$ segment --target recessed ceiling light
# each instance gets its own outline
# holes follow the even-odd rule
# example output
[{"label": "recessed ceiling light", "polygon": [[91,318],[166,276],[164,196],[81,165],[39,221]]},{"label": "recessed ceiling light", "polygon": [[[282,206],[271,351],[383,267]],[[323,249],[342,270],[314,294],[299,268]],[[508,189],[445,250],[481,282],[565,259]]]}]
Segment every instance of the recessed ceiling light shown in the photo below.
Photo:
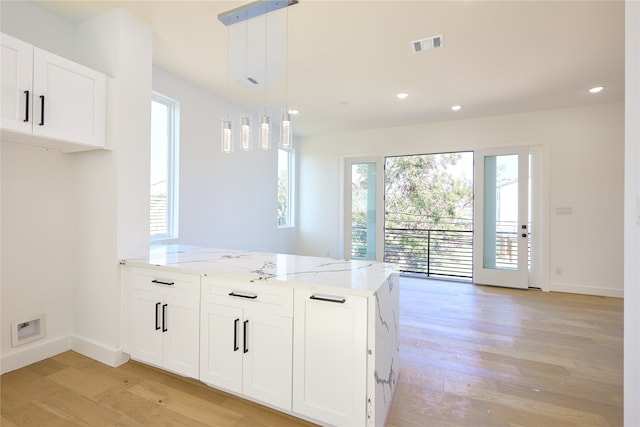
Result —
[{"label": "recessed ceiling light", "polygon": [[451,110],[454,111],[458,111],[462,109],[462,106],[460,105],[455,105],[451,107]]},{"label": "recessed ceiling light", "polygon": [[397,98],[402,99],[406,99],[408,97],[408,93],[404,92],[401,92],[397,94]]},{"label": "recessed ceiling light", "polygon": [[593,93],[598,93],[605,89],[604,88],[603,86],[597,86],[588,90],[588,92]]},{"label": "recessed ceiling light", "polygon": [[297,115],[299,112],[299,110],[293,109],[287,111],[290,113],[288,114],[293,115]]}]

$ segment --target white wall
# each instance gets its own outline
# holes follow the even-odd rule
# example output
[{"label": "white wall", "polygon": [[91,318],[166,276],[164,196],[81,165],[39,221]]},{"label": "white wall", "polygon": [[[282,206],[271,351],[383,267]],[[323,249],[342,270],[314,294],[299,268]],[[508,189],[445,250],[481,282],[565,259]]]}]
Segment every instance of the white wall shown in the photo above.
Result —
[{"label": "white wall", "polygon": [[[126,360],[122,354],[121,289],[119,260],[148,251],[148,198],[152,35],[149,28],[124,9],[115,9],[77,26],[63,25],[59,19],[29,2],[16,2],[6,9],[2,2],[3,31],[108,74],[107,143],[114,151],[99,150],[65,155],[53,152],[40,151],[2,144],[2,162],[7,166],[2,168],[2,305],[8,309],[2,313],[2,372],[7,371],[70,348],[110,365],[116,365]],[[7,319],[13,318],[20,312],[30,316],[35,309],[47,315],[47,338],[16,349],[6,345],[9,335]],[[14,34],[10,25],[5,27],[5,21],[20,24]],[[34,210],[36,200],[46,201],[48,205]],[[23,198],[32,202],[14,202]]]},{"label": "white wall", "polygon": [[[61,349],[68,348],[73,325],[73,247],[75,232],[73,206],[74,196],[71,190],[73,186],[73,159],[60,153],[31,149],[3,143],[1,147],[2,217],[2,229],[1,326],[2,371],[22,366],[22,361],[30,363],[55,354]],[[36,316],[46,314],[46,337],[40,340],[14,348],[11,343],[11,322]]]},{"label": "white wall", "polygon": [[76,163],[77,173],[76,185],[78,221],[81,230],[76,243],[74,346],[97,359],[113,365],[122,361],[119,357],[122,344],[121,323],[122,313],[119,260],[148,253],[149,220],[148,203],[151,78],[152,50],[152,35],[150,29],[137,18],[121,7],[103,14],[79,26],[77,31],[82,57],[94,67],[110,74],[113,79],[110,84],[107,132],[107,143],[114,150],[79,153]]},{"label": "white wall", "polygon": [[624,426],[629,427],[640,426],[640,354],[640,209],[640,43],[640,1],[626,1],[626,88],[626,139],[625,166],[625,291],[624,370]]},{"label": "white wall", "polygon": [[[69,348],[73,325],[73,269],[74,239],[76,234],[73,185],[74,179],[73,156],[2,143],[0,148],[2,163],[0,170],[2,191],[1,238],[1,334],[0,343],[1,373],[52,355]],[[30,2],[2,2],[0,6],[1,26],[3,32],[61,55],[69,57],[73,55],[73,26]],[[46,336],[40,340],[14,348],[11,344],[11,322],[45,313]]]},{"label": "white wall", "polygon": [[[549,189],[544,198],[548,206],[543,206],[543,221],[548,234],[544,248],[547,274],[542,277],[544,289],[615,296],[623,296],[623,184],[624,112],[622,103],[476,119],[446,122],[407,127],[380,129],[307,138],[300,147],[298,249],[301,254],[342,257],[342,181],[344,157],[376,156],[471,150],[475,148],[521,145],[541,146],[544,155],[544,187]],[[557,207],[571,207],[574,215],[564,216],[554,214]]]},{"label": "white wall", "polygon": [[238,107],[228,104],[210,92],[154,66],[153,77],[153,89],[180,102],[180,117],[179,236],[177,243],[200,246],[284,253],[294,253],[296,228],[278,229],[276,221],[277,205],[277,149],[267,151],[256,149],[250,152],[235,151],[231,154],[223,154],[220,149],[220,121],[228,112],[232,118],[237,118],[241,111]]}]

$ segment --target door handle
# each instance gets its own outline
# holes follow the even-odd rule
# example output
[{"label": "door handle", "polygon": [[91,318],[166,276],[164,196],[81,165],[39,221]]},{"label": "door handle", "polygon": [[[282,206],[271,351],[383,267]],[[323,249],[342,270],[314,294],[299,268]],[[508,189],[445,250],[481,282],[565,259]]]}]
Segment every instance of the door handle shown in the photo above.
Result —
[{"label": "door handle", "polygon": [[159,301],[155,306],[155,330],[159,330],[161,327],[159,324],[159,309],[161,304]]},{"label": "door handle", "polygon": [[528,237],[527,236],[527,234],[526,233],[522,233],[521,237],[522,236],[524,238]]},{"label": "door handle", "polygon": [[164,285],[171,286],[175,284],[175,282],[169,282],[156,279],[150,281],[155,284],[159,284]]},{"label": "door handle", "polygon": [[25,90],[24,92],[26,100],[25,113],[25,117],[24,122],[28,122],[29,120],[29,112],[30,92],[29,90]]},{"label": "door handle", "polygon": [[162,307],[162,332],[167,332],[168,330],[168,328],[166,326],[166,311],[168,304],[164,304]]},{"label": "door handle", "polygon": [[44,125],[45,109],[45,97],[44,95],[40,95],[41,105],[41,119],[39,125],[42,126]]},{"label": "door handle", "polygon": [[250,299],[255,299],[257,298],[257,294],[249,293],[238,293],[235,291],[233,291],[228,294],[229,296],[245,298]]},{"label": "door handle", "polygon": [[343,297],[332,296],[326,295],[318,295],[314,294],[312,295],[311,295],[310,299],[321,301],[337,303],[345,303],[346,299]]},{"label": "door handle", "polygon": [[238,326],[240,319],[238,318],[237,317],[234,321],[234,339],[233,350],[234,352],[240,349],[237,344],[238,329]]},{"label": "door handle", "polygon": [[247,353],[249,350],[247,344],[247,331],[249,320],[245,320],[243,323],[243,353]]}]

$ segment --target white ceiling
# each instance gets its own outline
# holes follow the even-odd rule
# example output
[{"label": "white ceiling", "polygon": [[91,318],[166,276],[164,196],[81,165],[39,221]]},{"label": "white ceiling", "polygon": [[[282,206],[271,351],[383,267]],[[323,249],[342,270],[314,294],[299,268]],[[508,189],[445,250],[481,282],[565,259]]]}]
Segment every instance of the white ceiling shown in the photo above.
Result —
[{"label": "white ceiling", "polygon": [[[272,85],[267,92],[267,103],[280,107],[285,103],[285,92],[289,107],[301,110],[294,122],[296,133],[303,136],[322,133],[404,125],[620,101],[624,100],[624,0],[596,1],[355,1],[301,0],[287,9],[288,45],[286,84]],[[80,22],[120,4],[152,26],[154,37],[154,63],[201,86],[238,105],[245,104],[245,87],[229,80],[227,70],[228,30],[217,18],[217,14],[247,3],[232,1],[41,1],[44,6],[74,22]],[[444,35],[444,48],[413,55],[410,48],[410,41],[440,34]],[[265,98],[264,92],[248,94],[246,103],[261,109]],[[587,88],[603,84],[607,89],[598,95],[587,94]],[[394,96],[399,91],[409,92],[409,97],[401,101]],[[465,107],[454,114],[449,107],[459,103]]]}]

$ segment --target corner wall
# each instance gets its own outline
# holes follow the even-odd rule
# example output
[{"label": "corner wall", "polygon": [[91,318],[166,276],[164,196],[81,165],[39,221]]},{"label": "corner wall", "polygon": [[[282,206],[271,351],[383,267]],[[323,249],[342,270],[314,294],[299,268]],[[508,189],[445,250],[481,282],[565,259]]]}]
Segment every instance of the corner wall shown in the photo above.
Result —
[{"label": "corner wall", "polygon": [[152,34],[149,27],[123,8],[116,8],[78,26],[79,53],[86,62],[109,75],[107,119],[107,144],[113,151],[103,150],[79,153],[75,162],[76,170],[75,191],[78,230],[74,271],[74,318],[73,349],[112,366],[120,364],[128,359],[122,353],[122,295],[119,260],[148,253],[149,219],[148,201],[149,189],[149,162],[151,80],[152,58]]}]

